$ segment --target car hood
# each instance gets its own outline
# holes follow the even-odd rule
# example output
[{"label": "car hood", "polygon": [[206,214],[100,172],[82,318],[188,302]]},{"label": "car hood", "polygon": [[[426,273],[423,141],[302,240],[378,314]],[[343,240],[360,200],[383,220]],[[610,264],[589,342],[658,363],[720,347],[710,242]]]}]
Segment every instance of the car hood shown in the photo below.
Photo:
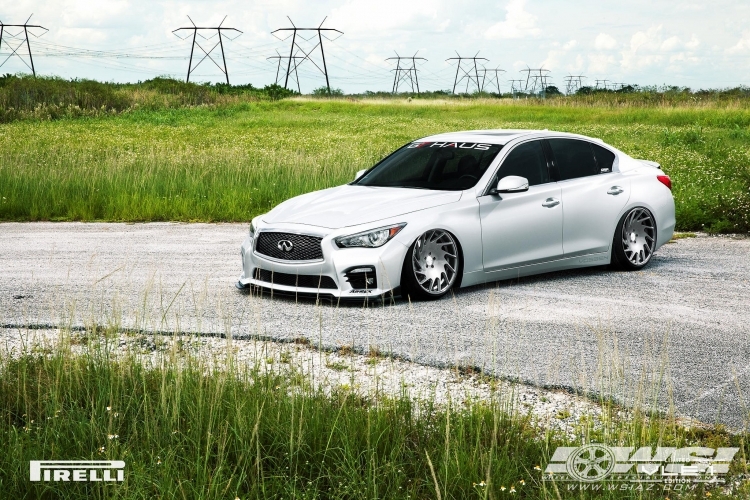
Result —
[{"label": "car hood", "polygon": [[334,229],[372,222],[459,201],[462,195],[462,191],[439,191],[403,188],[394,188],[345,185],[297,196],[282,203],[262,217],[263,221],[270,224],[277,223],[293,223],[311,225]]}]

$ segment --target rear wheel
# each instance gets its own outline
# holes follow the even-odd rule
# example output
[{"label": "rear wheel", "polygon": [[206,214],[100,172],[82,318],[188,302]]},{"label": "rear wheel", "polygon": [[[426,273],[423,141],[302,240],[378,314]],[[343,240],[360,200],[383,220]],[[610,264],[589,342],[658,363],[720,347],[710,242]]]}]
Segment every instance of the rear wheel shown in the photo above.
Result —
[{"label": "rear wheel", "polygon": [[413,243],[407,252],[403,266],[401,284],[404,296],[409,296],[413,299],[437,299],[447,294],[459,280],[461,269],[461,264],[458,245],[454,237],[446,231],[438,229],[433,229],[425,232]]},{"label": "rear wheel", "polygon": [[654,218],[650,211],[639,207],[628,211],[619,221],[613,240],[613,261],[625,270],[636,270],[641,269],[649,263],[653,255],[656,241],[656,226]]}]

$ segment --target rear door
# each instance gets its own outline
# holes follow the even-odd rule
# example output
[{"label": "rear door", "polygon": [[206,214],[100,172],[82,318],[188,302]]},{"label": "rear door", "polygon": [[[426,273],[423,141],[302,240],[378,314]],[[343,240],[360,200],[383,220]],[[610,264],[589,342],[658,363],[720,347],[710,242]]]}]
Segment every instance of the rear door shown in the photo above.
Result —
[{"label": "rear door", "polygon": [[530,185],[528,192],[489,194],[479,197],[484,271],[489,272],[552,260],[562,255],[562,215],[559,185],[551,180],[547,161],[541,140],[535,140],[516,145],[500,166],[489,187],[496,187],[499,179],[509,175],[526,177]]},{"label": "rear door", "polygon": [[615,154],[609,150],[591,142],[575,139],[562,138],[547,140],[553,159],[553,164],[561,190],[563,222],[562,226],[563,250],[565,256],[569,257],[609,251],[620,212],[628,201],[630,194],[630,181],[618,172],[612,172]]}]

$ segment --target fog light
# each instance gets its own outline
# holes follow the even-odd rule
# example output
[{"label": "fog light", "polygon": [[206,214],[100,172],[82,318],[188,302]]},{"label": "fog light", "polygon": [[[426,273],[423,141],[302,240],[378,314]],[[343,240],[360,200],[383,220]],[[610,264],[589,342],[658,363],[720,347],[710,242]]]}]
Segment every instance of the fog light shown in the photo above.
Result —
[{"label": "fog light", "polygon": [[373,289],[377,288],[377,280],[374,266],[358,266],[348,269],[344,272],[344,276],[353,289]]}]

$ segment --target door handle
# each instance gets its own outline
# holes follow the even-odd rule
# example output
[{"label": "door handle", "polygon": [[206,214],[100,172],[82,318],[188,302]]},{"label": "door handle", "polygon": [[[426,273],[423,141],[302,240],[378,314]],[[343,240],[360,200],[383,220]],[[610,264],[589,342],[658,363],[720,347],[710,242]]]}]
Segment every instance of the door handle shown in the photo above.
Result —
[{"label": "door handle", "polygon": [[542,204],[543,207],[550,208],[554,207],[560,204],[560,201],[554,198],[547,198]]},{"label": "door handle", "polygon": [[607,192],[607,194],[611,195],[615,195],[615,196],[620,194],[625,191],[619,186],[612,186]]}]

